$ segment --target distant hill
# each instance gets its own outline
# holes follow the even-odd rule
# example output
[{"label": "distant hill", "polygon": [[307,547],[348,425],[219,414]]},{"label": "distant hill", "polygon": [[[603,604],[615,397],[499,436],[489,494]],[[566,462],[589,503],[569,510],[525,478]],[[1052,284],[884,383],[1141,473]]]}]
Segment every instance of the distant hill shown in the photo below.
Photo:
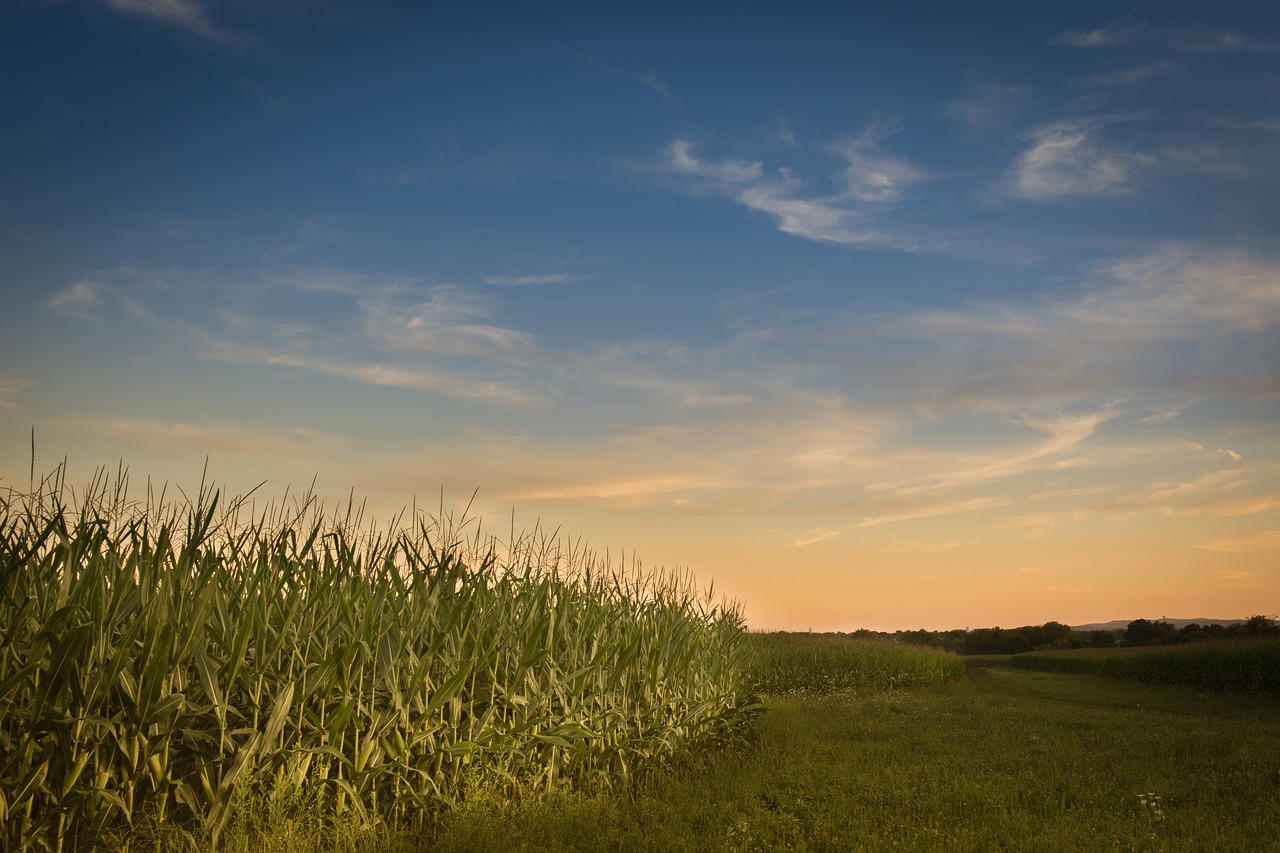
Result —
[{"label": "distant hill", "polygon": [[[1153,622],[1158,621],[1166,621],[1171,623],[1176,627],[1180,629],[1188,624],[1194,623],[1202,625],[1212,624],[1227,625],[1242,623],[1247,619],[1180,618],[1143,617]],[[1080,632],[1098,630],[1125,630],[1134,619],[1128,620],[1114,620],[1103,623],[1093,623],[1075,626],[1071,626],[1073,631]]]}]

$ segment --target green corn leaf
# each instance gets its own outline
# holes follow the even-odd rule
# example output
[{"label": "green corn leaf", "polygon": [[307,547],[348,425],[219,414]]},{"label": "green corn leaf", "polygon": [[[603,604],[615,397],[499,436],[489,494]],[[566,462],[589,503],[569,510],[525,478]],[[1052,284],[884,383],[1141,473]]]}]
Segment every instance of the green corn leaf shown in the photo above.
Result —
[{"label": "green corn leaf", "polygon": [[275,743],[288,719],[288,714],[293,701],[295,687],[294,683],[288,683],[277,697],[264,732],[265,742],[270,745]]}]

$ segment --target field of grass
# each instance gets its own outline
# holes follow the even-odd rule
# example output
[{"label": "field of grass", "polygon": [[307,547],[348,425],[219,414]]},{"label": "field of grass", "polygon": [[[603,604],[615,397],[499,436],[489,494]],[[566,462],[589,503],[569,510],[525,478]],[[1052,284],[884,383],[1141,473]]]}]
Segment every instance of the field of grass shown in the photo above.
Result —
[{"label": "field of grass", "polygon": [[124,849],[236,847],[300,821],[308,840],[359,836],[367,826],[395,827],[421,835],[447,810],[475,801],[522,801],[557,790],[604,791],[659,770],[688,751],[743,742],[754,715],[742,620],[736,607],[716,604],[685,576],[614,571],[592,553],[534,533],[500,545],[469,524],[417,513],[384,529],[364,525],[354,507],[328,515],[307,497],[254,512],[244,500],[226,502],[210,489],[179,505],[151,493],[134,503],[122,475],[100,477],[78,498],[54,476],[34,494],[0,496],[0,850],[75,850],[99,843]]},{"label": "field of grass", "polygon": [[1182,686],[1201,691],[1207,691],[1280,695],[1280,638],[1268,637],[1255,639],[1221,640],[1182,646],[1138,647],[1099,650],[1085,649],[1057,652],[1027,653],[1012,656],[1011,665],[1034,670],[1092,674],[1143,682]]},{"label": "field of grass", "polygon": [[928,686],[769,697],[756,746],[648,783],[624,796],[598,797],[564,794],[546,802],[455,813],[423,850],[458,851],[873,851],[1142,851],[1240,853],[1280,850],[1280,707],[1265,697],[1196,694],[1186,689],[1140,685],[1111,679],[989,666],[969,668],[965,677]]}]

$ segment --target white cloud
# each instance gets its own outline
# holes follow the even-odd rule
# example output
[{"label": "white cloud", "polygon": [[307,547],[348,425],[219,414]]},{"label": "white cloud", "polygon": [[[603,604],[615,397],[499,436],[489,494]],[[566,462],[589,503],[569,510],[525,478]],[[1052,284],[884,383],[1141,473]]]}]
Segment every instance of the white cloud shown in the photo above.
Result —
[{"label": "white cloud", "polygon": [[482,300],[454,285],[441,285],[431,288],[425,301],[406,304],[387,295],[378,295],[360,300],[368,335],[382,345],[393,348],[444,354],[498,357],[510,357],[514,353],[528,350],[533,343],[530,335],[515,330],[473,321],[487,317],[489,310]]},{"label": "white cloud", "polygon": [[454,397],[519,405],[527,405],[537,402],[523,389],[510,383],[471,377],[460,373],[418,365],[409,366],[383,363],[359,359],[344,360],[319,356],[306,352],[290,352],[220,341],[210,341],[202,350],[202,356],[214,360],[291,367],[354,380],[368,384],[434,392]]},{"label": "white cloud", "polygon": [[1180,480],[1157,483],[1143,491],[1133,493],[1090,507],[1092,513],[1113,520],[1125,520],[1138,515],[1157,513],[1169,517],[1191,517],[1232,518],[1273,513],[1280,505],[1280,494],[1273,493],[1276,465],[1261,465],[1250,468],[1234,465],[1230,468],[1194,473]]},{"label": "white cloud", "polygon": [[213,24],[208,18],[203,4],[197,0],[106,0],[106,5],[114,10],[153,19],[178,26],[208,40],[226,43],[245,41],[245,36]]},{"label": "white cloud", "polygon": [[1214,451],[1215,454],[1225,456],[1234,462],[1238,462],[1244,459],[1242,455],[1230,449],[1221,448]]},{"label": "white cloud", "polygon": [[1242,474],[1239,469],[1225,469],[1204,474],[1194,480],[1162,485],[1150,495],[1150,499],[1157,502],[1208,494],[1216,497],[1231,489],[1236,488],[1241,484]]},{"label": "white cloud", "polygon": [[1165,423],[1179,417],[1182,413],[1182,408],[1166,408],[1154,412],[1142,418],[1142,422],[1148,424],[1158,424]]},{"label": "white cloud", "polygon": [[1085,120],[1066,120],[1043,125],[1030,132],[1031,145],[1013,163],[1011,194],[1035,200],[1074,196],[1101,196],[1122,194],[1130,191],[1130,181],[1135,170],[1154,162],[1153,155],[1136,152],[1128,152],[1109,146],[1101,140],[1099,126],[1096,122]]},{"label": "white cloud", "polygon": [[1171,61],[1159,61],[1144,65],[1117,71],[1098,73],[1087,78],[1088,82],[1098,85],[1113,87],[1132,86],[1169,73],[1175,70],[1177,66]]},{"label": "white cloud", "polygon": [[924,179],[924,173],[905,159],[880,153],[876,150],[876,146],[894,131],[893,125],[886,128],[874,127],[861,137],[842,140],[833,147],[849,164],[841,177],[849,196],[861,202],[892,202],[901,199],[906,188]]},{"label": "white cloud", "polygon": [[904,229],[883,227],[889,206],[903,198],[905,188],[922,180],[925,175],[905,159],[884,154],[876,147],[885,134],[874,128],[862,137],[840,141],[828,149],[845,161],[836,178],[839,190],[827,193],[814,192],[786,166],[767,172],[762,162],[727,158],[717,161],[698,157],[690,140],[678,139],[665,150],[663,169],[700,180],[699,189],[732,199],[748,208],[772,216],[782,232],[810,240],[853,246],[886,246],[905,249],[919,249],[920,241],[907,236]]},{"label": "white cloud", "polygon": [[1098,426],[1115,415],[1114,411],[1106,409],[1082,414],[1056,414],[1045,418],[1023,414],[1011,419],[1015,423],[1032,429],[1048,437],[1032,442],[1020,441],[1013,445],[983,453],[951,454],[951,459],[937,459],[922,467],[926,472],[905,480],[872,483],[867,486],[869,490],[888,493],[901,498],[930,493],[945,492],[999,480],[1006,480],[1033,471],[1053,470],[1070,463],[1070,454],[1093,435]]},{"label": "white cloud", "polygon": [[102,284],[87,279],[79,281],[50,297],[47,303],[51,309],[62,315],[82,320],[96,321],[100,320],[100,310],[104,303],[102,295],[104,288]]},{"label": "white cloud", "polygon": [[455,397],[527,405],[537,396],[525,386],[524,367],[536,350],[531,334],[488,322],[492,307],[492,295],[449,284],[430,285],[412,277],[357,273],[321,267],[273,266],[260,272],[237,274],[222,271],[167,269],[119,269],[106,276],[110,286],[84,281],[55,296],[50,305],[62,313],[80,317],[101,303],[100,293],[109,293],[137,322],[162,329],[196,343],[203,358],[291,367],[378,385],[430,391]]},{"label": "white cloud", "polygon": [[1190,337],[1207,332],[1262,331],[1280,325],[1280,266],[1233,252],[1207,254],[1197,253],[1186,245],[1170,244],[1159,251],[1102,265],[1098,271],[1119,284],[1115,288],[1094,290],[1065,308],[1067,318],[1110,332],[1138,337]]},{"label": "white cloud", "polygon": [[1110,24],[1092,30],[1074,31],[1064,32],[1050,39],[1050,43],[1075,47],[1092,48],[1120,46],[1130,41],[1133,35],[1141,30],[1142,26],[1124,26],[1117,24]]},{"label": "white cloud", "polygon": [[790,547],[795,548],[799,548],[836,538],[842,533],[838,530],[823,529],[820,528],[808,531],[800,536],[794,538]]},{"label": "white cloud", "polygon": [[666,152],[668,165],[676,172],[699,177],[709,178],[725,186],[754,183],[764,175],[762,163],[726,159],[718,163],[703,160],[694,155],[692,141],[677,138],[668,148]]}]

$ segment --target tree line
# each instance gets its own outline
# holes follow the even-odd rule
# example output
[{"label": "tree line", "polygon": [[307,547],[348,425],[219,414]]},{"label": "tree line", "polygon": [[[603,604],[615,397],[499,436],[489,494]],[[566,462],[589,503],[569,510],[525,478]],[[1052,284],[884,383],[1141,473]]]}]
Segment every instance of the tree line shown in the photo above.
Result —
[{"label": "tree line", "polygon": [[1077,631],[1057,621],[1006,629],[998,627],[941,631],[915,630],[891,632],[880,632],[862,629],[849,633],[839,632],[835,634],[864,639],[878,639],[927,646],[966,655],[985,654],[1009,654],[1050,649],[1105,648],[1120,646],[1146,646],[1272,635],[1280,635],[1280,621],[1264,615],[1255,615],[1246,620],[1225,624],[1205,624],[1191,623],[1179,628],[1171,621],[1139,619],[1129,622],[1125,629]]}]

